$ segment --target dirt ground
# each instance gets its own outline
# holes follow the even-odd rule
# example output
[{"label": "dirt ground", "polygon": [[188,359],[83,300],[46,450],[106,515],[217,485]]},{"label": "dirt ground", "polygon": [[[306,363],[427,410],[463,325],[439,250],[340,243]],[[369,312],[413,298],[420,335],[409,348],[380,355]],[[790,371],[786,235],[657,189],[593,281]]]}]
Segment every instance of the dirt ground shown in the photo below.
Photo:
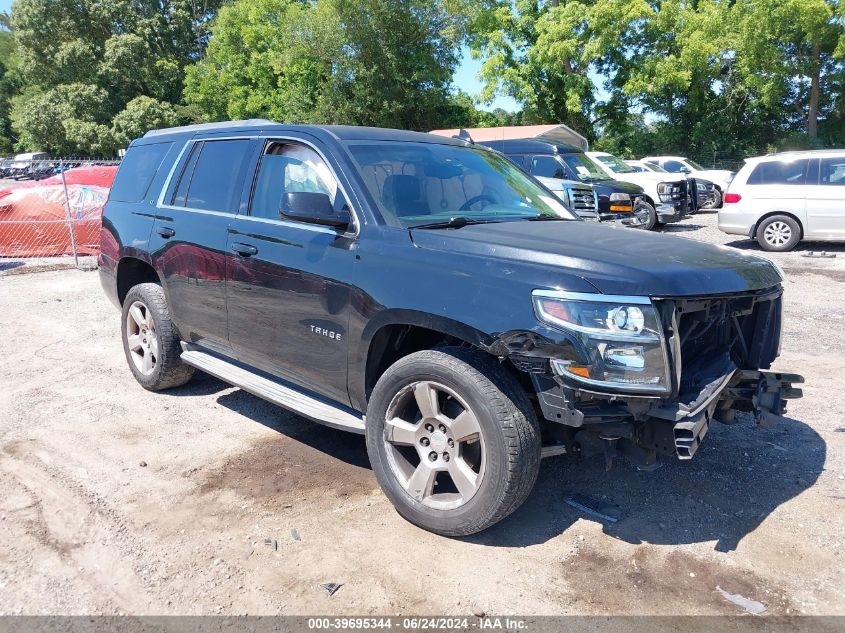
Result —
[{"label": "dirt ground", "polygon": [[[401,519],[380,492],[368,464],[363,438],[313,424],[202,374],[187,386],[162,395],[146,392],[132,380],[121,349],[118,313],[102,294],[96,273],[70,270],[0,275],[0,584],[0,614],[545,614],[741,614],[763,610],[768,614],[845,614],[845,361],[845,248],[812,245],[775,258],[787,273],[783,352],[775,367],[805,375],[805,398],[791,403],[788,422],[772,429],[755,429],[751,423],[714,427],[692,462],[668,462],[655,472],[638,472],[623,461],[606,473],[600,456],[558,457],[544,460],[537,488],[523,508],[493,529],[469,539],[447,539],[424,532]],[[717,232],[715,215],[696,216],[665,231],[756,251],[753,244]],[[619,507],[621,520],[606,524],[564,503],[573,492]],[[837,252],[836,259],[802,257],[811,249]],[[319,585],[329,581],[344,585],[331,597]]]}]

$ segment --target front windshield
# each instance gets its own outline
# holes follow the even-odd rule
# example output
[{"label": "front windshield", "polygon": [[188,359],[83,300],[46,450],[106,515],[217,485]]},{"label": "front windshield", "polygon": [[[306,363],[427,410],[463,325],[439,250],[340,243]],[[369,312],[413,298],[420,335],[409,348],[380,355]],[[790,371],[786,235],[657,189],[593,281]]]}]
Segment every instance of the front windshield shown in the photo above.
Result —
[{"label": "front windshield", "polygon": [[564,162],[569,166],[570,170],[577,174],[580,180],[587,182],[610,180],[610,178],[600,167],[584,154],[567,154],[561,156]]},{"label": "front windshield", "polygon": [[608,167],[615,173],[634,173],[637,171],[622,160],[615,156],[611,155],[598,155],[596,158]]},{"label": "front windshield", "polygon": [[369,191],[378,204],[387,222],[395,226],[412,227],[450,221],[454,217],[465,218],[471,222],[494,222],[538,218],[578,220],[555,196],[534,181],[502,155],[485,149],[434,143],[392,142],[354,143],[348,146]]},{"label": "front windshield", "polygon": [[688,159],[685,161],[688,166],[692,167],[693,170],[700,171],[701,171],[706,169],[699,164],[694,161]]}]

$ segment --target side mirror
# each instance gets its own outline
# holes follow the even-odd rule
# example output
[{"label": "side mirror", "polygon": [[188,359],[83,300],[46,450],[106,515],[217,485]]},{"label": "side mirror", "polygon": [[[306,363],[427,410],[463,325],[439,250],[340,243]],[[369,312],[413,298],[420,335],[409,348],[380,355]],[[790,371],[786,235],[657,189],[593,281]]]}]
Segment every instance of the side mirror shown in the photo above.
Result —
[{"label": "side mirror", "polygon": [[290,219],[338,228],[347,228],[351,222],[351,216],[347,209],[336,212],[328,194],[315,192],[287,192],[282,197],[280,209],[280,219]]}]

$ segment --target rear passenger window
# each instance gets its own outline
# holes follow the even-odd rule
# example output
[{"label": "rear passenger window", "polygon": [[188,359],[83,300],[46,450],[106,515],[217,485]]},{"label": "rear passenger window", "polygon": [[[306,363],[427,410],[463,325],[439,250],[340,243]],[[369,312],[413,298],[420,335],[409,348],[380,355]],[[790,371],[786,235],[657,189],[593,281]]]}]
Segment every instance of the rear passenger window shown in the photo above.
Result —
[{"label": "rear passenger window", "polygon": [[172,204],[189,208],[227,212],[234,212],[237,206],[242,176],[245,166],[249,140],[245,139],[232,140],[208,141],[195,144],[182,174]]},{"label": "rear passenger window", "polygon": [[172,146],[172,142],[136,145],[129,148],[120,165],[110,192],[110,200],[133,203],[142,201],[165,156]]},{"label": "rear passenger window", "polygon": [[747,184],[752,185],[781,184],[802,185],[805,183],[805,176],[809,161],[809,159],[801,159],[790,161],[768,161],[759,163],[751,174],[748,179]]},{"label": "rear passenger window", "polygon": [[825,158],[821,160],[820,183],[826,185],[836,185],[841,186],[845,185],[845,157],[839,157],[837,158]]}]

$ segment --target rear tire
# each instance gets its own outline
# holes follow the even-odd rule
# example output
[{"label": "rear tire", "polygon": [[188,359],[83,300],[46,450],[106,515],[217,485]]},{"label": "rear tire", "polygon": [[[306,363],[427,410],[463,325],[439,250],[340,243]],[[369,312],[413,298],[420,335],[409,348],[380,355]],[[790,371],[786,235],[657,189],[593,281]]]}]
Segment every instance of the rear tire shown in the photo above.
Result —
[{"label": "rear tire", "polygon": [[366,421],[367,449],[374,473],[385,494],[402,517],[424,529],[445,536],[464,536],[482,531],[506,517],[525,501],[536,482],[540,460],[540,428],[529,401],[518,383],[491,357],[483,352],[461,348],[444,348],[411,354],[401,359],[386,370],[374,388],[368,407]]},{"label": "rear tire", "polygon": [[774,215],[763,220],[757,228],[756,235],[758,243],[764,250],[772,252],[784,252],[792,250],[801,239],[801,228],[797,221],[791,217],[784,215]]},{"label": "rear tire", "polygon": [[154,283],[143,283],[132,287],[125,297],[122,313],[122,340],[127,361],[134,376],[141,386],[150,391],[158,391],[184,385],[193,377],[194,368],[181,362],[181,343],[180,338],[170,317],[166,299],[162,287]]}]

